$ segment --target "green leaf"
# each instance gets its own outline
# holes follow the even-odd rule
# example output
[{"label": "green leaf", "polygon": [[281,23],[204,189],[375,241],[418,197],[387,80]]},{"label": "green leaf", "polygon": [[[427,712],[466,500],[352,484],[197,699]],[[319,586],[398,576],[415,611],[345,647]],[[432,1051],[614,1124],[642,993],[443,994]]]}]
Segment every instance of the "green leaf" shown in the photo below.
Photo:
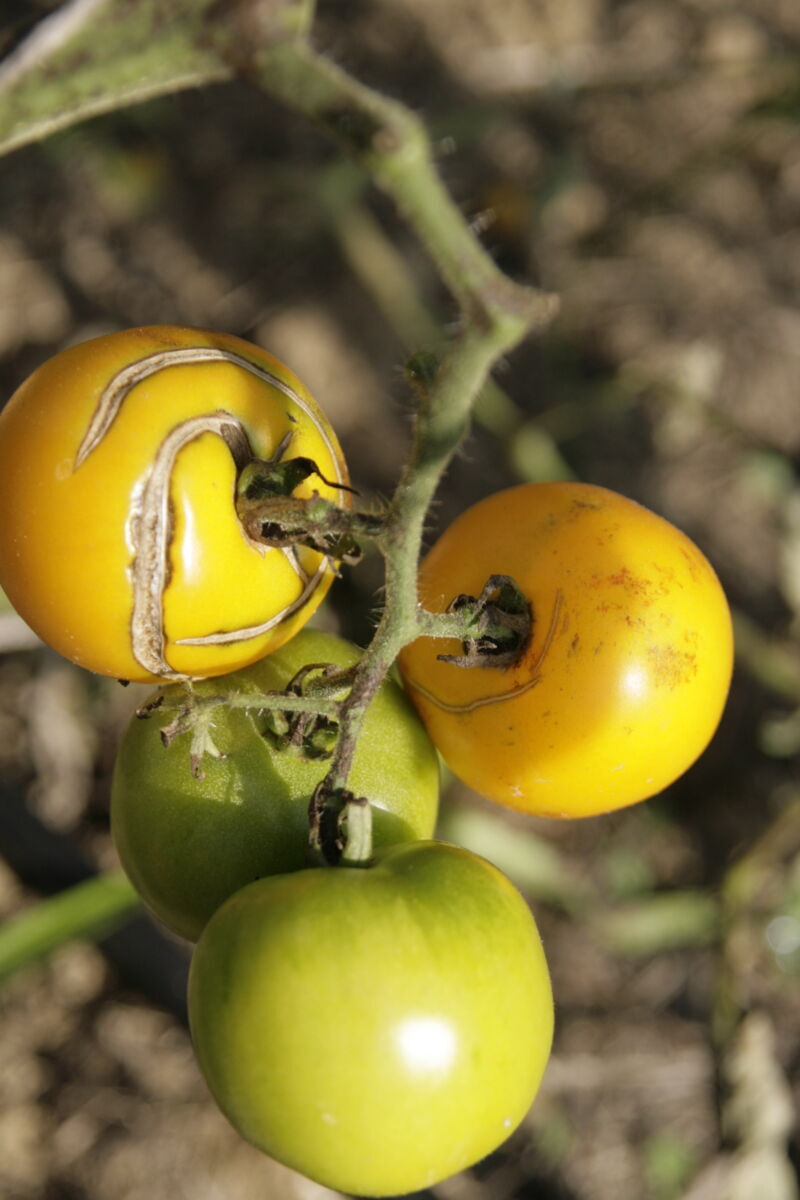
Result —
[{"label": "green leaf", "polygon": [[125,876],[119,871],[94,877],[38,903],[31,908],[8,920],[0,928],[0,980],[4,980],[20,969],[46,956],[67,942],[78,939],[93,940],[102,937],[124,922],[140,905],[139,897]]},{"label": "green leaf", "polygon": [[488,859],[509,877],[530,898],[550,904],[569,913],[577,913],[597,902],[591,886],[553,844],[529,829],[510,824],[502,815],[475,808],[465,808],[445,812],[440,835]]},{"label": "green leaf", "polygon": [[182,89],[230,79],[232,71],[208,35],[209,11],[214,0],[70,0],[37,24],[30,35],[0,65],[0,153],[5,153],[86,118]]},{"label": "green leaf", "polygon": [[616,953],[633,956],[644,956],[662,953],[666,951],[708,945],[719,935],[720,917],[718,901],[710,894],[698,889],[688,890],[658,893],[620,906],[598,915],[593,922],[595,930],[609,948]]}]

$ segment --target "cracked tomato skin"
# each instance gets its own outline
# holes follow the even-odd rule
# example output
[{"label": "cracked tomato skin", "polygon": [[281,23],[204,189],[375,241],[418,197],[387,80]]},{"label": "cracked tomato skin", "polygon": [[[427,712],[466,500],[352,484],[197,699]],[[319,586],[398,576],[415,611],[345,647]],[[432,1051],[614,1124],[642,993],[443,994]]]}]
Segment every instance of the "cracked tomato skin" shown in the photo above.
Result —
[{"label": "cracked tomato skin", "polygon": [[[231,335],[174,326],[149,326],[106,335],[68,348],[39,367],[15,393],[0,416],[0,583],[18,612],[43,639],[70,660],[101,674],[134,681],[218,675],[246,665],[283,644],[310,618],[334,578],[330,562],[310,548],[298,547],[294,555],[256,545],[245,535],[234,506],[237,474],[250,456],[269,460],[289,434],[282,458],[311,457],[326,480],[347,485],[348,477],[338,442],[321,410],[294,374],[262,349]],[[315,491],[346,508],[349,493],[312,476],[292,494],[307,497]]]},{"label": "cracked tomato skin", "polygon": [[400,1195],[430,1186],[490,1154],[519,1125],[535,1096],[548,1058],[553,1029],[553,1003],[547,967],[535,923],[523,898],[494,866],[468,852],[442,843],[418,842],[381,852],[370,867],[312,869],[259,881],[238,892],[212,917],[196,949],[189,980],[189,1016],[195,1051],[208,1084],[223,1113],[244,1137],[271,1156],[328,1187],[359,1196]]},{"label": "cracked tomato skin", "polygon": [[[175,712],[162,706],[145,719],[132,718],[118,751],[112,783],[111,818],[113,840],[126,872],[153,913],[178,934],[195,941],[213,912],[236,890],[263,876],[297,870],[307,866],[308,800],[330,765],[327,759],[305,760],[287,750],[279,751],[266,733],[266,714],[253,709],[214,709],[211,737],[223,758],[203,757],[201,780],[191,773],[189,733],[180,734],[165,749],[160,734]],[[349,779],[350,789],[372,801],[374,842],[378,847],[432,836],[436,820],[439,789],[439,766],[436,751],[401,686],[389,676],[377,694],[366,715]],[[340,637],[305,629],[283,648],[223,681],[226,691],[281,691],[306,663],[332,663],[344,669],[357,661],[361,651]],[[198,697],[220,693],[220,680],[197,683],[192,689]],[[165,690],[167,698],[182,694],[177,684]]]},{"label": "cracked tomato skin", "polygon": [[724,593],[710,564],[688,537],[662,518],[619,494],[588,484],[561,482],[523,485],[494,494],[465,512],[438,540],[420,567],[420,601],[429,610],[442,612],[459,592],[477,596],[491,574],[512,575],[530,604],[534,620],[532,637],[518,662],[510,668],[475,667],[467,669],[438,661],[437,654],[460,652],[457,640],[419,639],[404,649],[399,659],[406,687],[449,768],[474,790],[503,805],[543,816],[574,817],[598,814],[638,802],[662,790],[684,772],[703,751],[719,723],[731,677],[733,645],[731,619]]}]

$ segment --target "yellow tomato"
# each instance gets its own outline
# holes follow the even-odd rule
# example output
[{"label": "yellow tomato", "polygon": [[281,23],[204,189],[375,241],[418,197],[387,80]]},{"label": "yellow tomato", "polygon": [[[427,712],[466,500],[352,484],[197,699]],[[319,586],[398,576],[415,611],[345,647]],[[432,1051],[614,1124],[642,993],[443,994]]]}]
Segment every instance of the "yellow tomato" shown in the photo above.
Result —
[{"label": "yellow tomato", "polygon": [[457,641],[422,638],[405,648],[400,659],[404,680],[432,738],[452,771],[479,793],[505,806],[552,817],[588,816],[626,806],[656,794],[683,773],[703,751],[716,728],[726,700],[732,668],[732,628],[727,602],[715,573],[699,549],[676,527],[629,499],[599,487],[571,482],[524,485],[498,493],[470,508],[444,534],[421,565],[420,601],[428,610],[443,611],[460,592],[478,597],[490,574],[511,575],[532,606],[533,634],[519,661],[509,668],[463,667],[439,661],[438,654],[460,652]]},{"label": "yellow tomato", "polygon": [[311,458],[330,485],[314,474],[292,492],[295,497],[318,494],[347,507],[347,473],[338,442],[323,413],[293,373],[259,348],[230,335],[173,326],[154,326],[114,333],[71,347],[45,363],[21,386],[0,416],[0,583],[21,615],[43,639],[72,661],[101,674],[137,681],[214,676],[245,666],[286,642],[312,616],[335,576],[330,560],[310,548],[266,549],[246,536],[234,505],[237,475],[251,459]]}]

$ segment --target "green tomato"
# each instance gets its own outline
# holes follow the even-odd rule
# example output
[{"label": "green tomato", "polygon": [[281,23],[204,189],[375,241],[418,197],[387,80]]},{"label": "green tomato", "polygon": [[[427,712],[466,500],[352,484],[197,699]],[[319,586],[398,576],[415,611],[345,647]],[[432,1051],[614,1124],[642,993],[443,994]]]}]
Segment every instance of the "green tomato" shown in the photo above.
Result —
[{"label": "green tomato", "polygon": [[[308,803],[314,789],[326,773],[327,760],[305,760],[290,750],[279,750],[267,731],[267,713],[219,707],[214,714],[213,740],[224,758],[203,758],[204,779],[195,779],[191,770],[188,733],[177,736],[166,750],[159,734],[172,715],[162,707],[145,720],[133,718],[121,743],[115,766],[111,800],[112,835],[123,866],[150,909],[174,932],[195,941],[212,913],[237,889],[264,876],[298,870],[308,865]],[[380,689],[366,716],[348,783],[355,793],[367,797],[373,805],[375,846],[432,836],[437,814],[439,774],[437,754],[401,687],[390,677]],[[306,629],[274,654],[226,678],[224,688],[237,692],[282,690],[307,663],[332,663],[344,668],[356,662],[360,651],[342,638]],[[195,683],[194,692],[200,696],[220,693],[220,680]]]},{"label": "green tomato", "polygon": [[522,1120],[537,1091],[552,1045],[553,1003],[547,967],[535,923],[524,900],[498,869],[469,852],[438,842],[416,842],[380,852],[372,866],[319,868],[259,881],[238,892],[213,916],[195,950],[189,981],[190,1026],[199,1063],[218,1105],[239,1132],[266,1153],[326,1186],[357,1195],[388,1196],[425,1188],[474,1163],[497,1147]]}]

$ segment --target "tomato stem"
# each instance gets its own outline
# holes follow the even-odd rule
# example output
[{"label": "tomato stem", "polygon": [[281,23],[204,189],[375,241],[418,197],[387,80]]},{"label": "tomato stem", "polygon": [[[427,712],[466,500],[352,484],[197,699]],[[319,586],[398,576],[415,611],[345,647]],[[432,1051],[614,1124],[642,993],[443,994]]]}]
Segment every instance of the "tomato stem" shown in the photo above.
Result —
[{"label": "tomato stem", "polygon": [[[473,407],[495,364],[531,331],[545,327],[556,313],[556,299],[537,289],[514,283],[500,270],[444,187],[436,168],[431,141],[421,120],[409,108],[372,90],[312,48],[306,37],[285,38],[253,37],[252,24],[245,19],[250,6],[241,5],[218,33],[215,44],[221,55],[290,107],[305,113],[342,144],[378,188],[388,194],[429,253],[458,306],[461,332],[437,358],[415,356],[408,373],[417,399],[412,453],[381,523],[369,530],[385,560],[385,605],[376,632],[354,674],[350,691],[340,706],[340,734],[327,779],[327,787],[333,791],[346,785],[365,712],[402,647],[420,635],[416,576],[425,518],[443,473],[469,428]],[[374,521],[370,514],[359,514],[353,520]],[[356,532],[351,521],[347,536]]]},{"label": "tomato stem", "polygon": [[326,780],[322,780],[315,789],[309,804],[309,847],[313,854],[320,857],[329,865],[341,864],[352,866],[367,865],[372,856],[372,813],[369,801],[364,797],[357,797],[350,791],[344,788],[331,788]]},{"label": "tomato stem", "polygon": [[345,842],[341,858],[341,864],[349,866],[363,866],[368,864],[372,857],[372,808],[367,798],[355,797],[347,803],[343,812],[345,836]]},{"label": "tomato stem", "polygon": [[380,514],[344,509],[317,495],[307,498],[291,496],[241,494],[237,500],[237,514],[246,534],[250,539],[270,548],[282,548],[303,545],[352,565],[360,561],[361,555],[358,539],[380,541],[383,529],[383,518]]}]

